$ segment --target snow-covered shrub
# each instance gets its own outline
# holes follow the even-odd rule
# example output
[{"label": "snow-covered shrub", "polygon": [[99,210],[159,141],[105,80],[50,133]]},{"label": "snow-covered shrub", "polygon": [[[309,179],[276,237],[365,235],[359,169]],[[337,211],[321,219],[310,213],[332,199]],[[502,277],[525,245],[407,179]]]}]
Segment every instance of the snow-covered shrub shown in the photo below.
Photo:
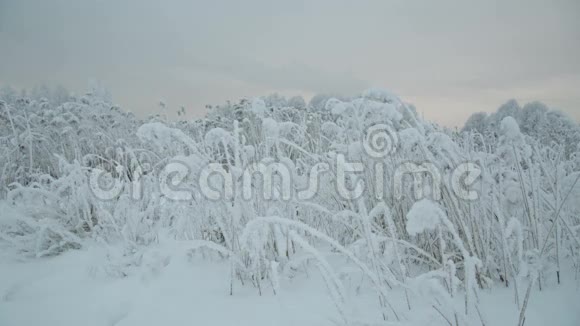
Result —
[{"label": "snow-covered shrub", "polygon": [[[345,323],[349,321],[346,313],[347,293],[342,276],[327,257],[329,251],[346,259],[376,292],[382,318],[396,323],[415,313],[413,295],[426,296],[438,313],[455,324],[466,324],[474,315],[479,317],[478,289],[500,283],[514,288],[515,301],[521,306],[530,295],[518,293],[518,282],[543,286],[565,268],[564,259],[580,267],[579,168],[577,125],[536,103],[520,107],[515,101],[506,103],[496,114],[472,116],[461,134],[422,120],[413,108],[388,91],[373,89],[353,97],[317,95],[307,105],[302,98],[286,98],[276,95],[210,107],[204,119],[172,122],[158,115],[142,121],[111,104],[109,94],[99,87],[80,98],[39,90],[33,99],[19,97],[13,92],[3,91],[0,107],[0,242],[32,257],[53,255],[94,242],[121,246],[104,271],[111,275],[125,277],[137,266],[147,266],[154,274],[165,267],[171,253],[155,251],[172,240],[180,244],[179,254],[221,258],[230,262],[229,291],[235,295],[238,286],[254,285],[259,293],[284,291],[282,280],[315,263],[323,276],[329,292]],[[440,188],[435,191],[424,184],[426,198],[417,198],[414,187],[395,188],[395,176],[401,166],[428,162],[440,175]],[[216,200],[205,196],[198,180],[209,163],[216,163],[231,177],[232,195]],[[476,164],[481,171],[476,201],[459,199],[451,179],[454,170],[465,162]],[[360,183],[367,187],[360,197],[348,198],[335,185],[340,168],[339,157],[361,165],[363,172],[350,174],[344,182],[351,188]],[[244,172],[258,173],[261,164],[279,163],[288,170],[291,183],[285,185],[282,172],[272,177],[271,196],[265,197],[260,175],[251,175],[246,186]],[[165,167],[174,163],[185,169],[179,186],[189,190],[188,200],[174,200],[159,181],[170,178]],[[109,183],[122,185],[114,196],[103,201],[91,187],[91,176],[96,173]],[[372,126],[384,126],[387,137],[372,143],[387,151],[384,155],[366,155]],[[404,310],[393,304],[392,290],[404,291],[408,305]],[[312,196],[295,196],[309,186],[314,171],[319,186]],[[212,178],[211,187],[221,188],[227,181]],[[438,179],[422,170],[419,177],[434,182]],[[456,297],[465,299],[465,307],[458,307]],[[294,196],[282,198],[288,188]],[[384,174],[382,181],[376,176],[380,169]],[[244,189],[254,190],[246,197]],[[38,94],[49,94],[46,100]]]}]

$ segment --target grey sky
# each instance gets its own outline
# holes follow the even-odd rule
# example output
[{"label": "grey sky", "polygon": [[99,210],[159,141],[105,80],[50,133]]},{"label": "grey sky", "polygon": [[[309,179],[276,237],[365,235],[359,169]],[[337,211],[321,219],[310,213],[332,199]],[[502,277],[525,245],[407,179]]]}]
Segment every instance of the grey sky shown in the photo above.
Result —
[{"label": "grey sky", "polygon": [[533,0],[501,1],[330,1],[170,1],[0,0],[0,85],[29,88],[43,82],[60,84],[74,91],[83,92],[89,79],[101,80],[112,92],[115,100],[125,108],[137,113],[156,112],[158,99],[164,99],[170,107],[185,106],[190,115],[202,115],[205,104],[219,104],[225,101],[277,92],[286,95],[303,95],[306,99],[319,92],[354,94],[372,86],[388,88],[413,104],[428,118],[448,126],[461,125],[470,114],[477,111],[491,111],[511,97],[523,101],[540,100],[580,120],[580,0],[537,1]]}]

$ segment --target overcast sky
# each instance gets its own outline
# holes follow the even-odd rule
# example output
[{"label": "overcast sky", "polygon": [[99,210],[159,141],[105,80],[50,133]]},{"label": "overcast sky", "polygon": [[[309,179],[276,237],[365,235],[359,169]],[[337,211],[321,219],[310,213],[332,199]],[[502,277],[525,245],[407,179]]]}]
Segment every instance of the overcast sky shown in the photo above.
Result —
[{"label": "overcast sky", "polygon": [[313,1],[170,1],[0,0],[0,85],[29,88],[40,83],[60,84],[76,92],[84,91],[90,78],[100,80],[112,91],[115,102],[136,113],[151,113],[158,110],[157,102],[163,98],[170,108],[185,106],[190,116],[203,114],[205,105],[277,92],[288,96],[301,95],[308,99],[319,91],[353,95],[369,87],[387,88],[417,107],[427,118],[448,126],[461,125],[472,112],[493,111],[510,97],[523,101],[540,100],[580,120],[580,0],[456,1],[339,1],[335,0]]}]

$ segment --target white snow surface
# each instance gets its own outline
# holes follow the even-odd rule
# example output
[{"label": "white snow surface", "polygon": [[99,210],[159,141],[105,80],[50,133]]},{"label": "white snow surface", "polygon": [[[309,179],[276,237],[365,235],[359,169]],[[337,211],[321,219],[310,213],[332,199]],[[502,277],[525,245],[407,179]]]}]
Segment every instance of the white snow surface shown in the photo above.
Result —
[{"label": "white snow surface", "polygon": [[[296,272],[292,277],[280,275],[279,284],[264,286],[261,297],[253,286],[234,283],[234,296],[229,296],[228,261],[203,259],[184,253],[185,242],[150,248],[143,255],[143,265],[133,268],[127,277],[114,277],[110,272],[114,267],[111,252],[121,252],[115,247],[90,246],[86,249],[68,252],[58,257],[24,261],[3,249],[0,261],[0,325],[88,326],[97,325],[133,326],[182,325],[250,325],[254,326],[287,325],[335,325],[341,321],[328,294],[322,278],[314,267],[307,272]],[[573,276],[564,274],[563,285],[547,284],[542,292],[534,291],[530,300],[526,322],[526,326],[560,325],[571,326],[580,324],[578,281],[572,280]],[[413,310],[407,312],[402,323],[384,323],[376,314],[377,300],[369,286],[358,277],[342,277],[347,291],[347,313],[355,325],[447,325],[420,297],[413,297]],[[516,325],[518,316],[513,299],[513,289],[498,287],[482,292],[480,301],[488,325]],[[337,270],[352,271],[353,267],[328,251],[325,256]],[[404,294],[398,290],[392,290],[396,306],[405,307]],[[272,286],[280,287],[275,296]],[[479,320],[473,320],[472,325],[480,325]],[[459,296],[456,305],[461,306],[462,302]]]}]

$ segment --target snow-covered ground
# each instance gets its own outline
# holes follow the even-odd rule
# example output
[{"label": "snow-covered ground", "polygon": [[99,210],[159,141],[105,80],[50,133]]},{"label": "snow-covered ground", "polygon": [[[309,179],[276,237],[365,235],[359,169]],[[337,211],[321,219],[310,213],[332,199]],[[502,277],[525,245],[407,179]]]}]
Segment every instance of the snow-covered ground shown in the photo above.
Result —
[{"label": "snow-covered ground", "polygon": [[[0,326],[23,325],[63,326],[72,325],[142,326],[155,325],[335,325],[339,320],[338,312],[328,294],[322,278],[315,268],[297,272],[293,277],[282,277],[279,292],[274,295],[272,285],[264,285],[261,296],[253,286],[234,283],[234,296],[229,295],[229,265],[226,261],[192,258],[176,249],[164,248],[147,253],[148,259],[141,267],[133,269],[128,277],[114,277],[106,267],[113,269],[107,254],[113,250],[95,247],[66,253],[58,257],[29,261],[24,261],[4,256],[0,262]],[[580,326],[580,290],[571,275],[564,273],[563,285],[547,284],[541,293],[534,288],[527,311],[526,326],[561,325]],[[377,324],[390,325],[381,321],[375,296],[360,278],[342,279],[348,293],[348,315],[353,324],[370,325]],[[481,292],[481,306],[487,325],[517,325],[518,315],[513,298],[513,290],[499,287]],[[405,314],[403,325],[448,325],[431,307],[422,304],[420,298],[412,298],[413,308]],[[394,293],[396,306],[405,307],[406,301],[402,293]],[[472,325],[480,325],[480,320],[473,320]],[[335,264],[341,264],[342,259],[334,259]]]}]

